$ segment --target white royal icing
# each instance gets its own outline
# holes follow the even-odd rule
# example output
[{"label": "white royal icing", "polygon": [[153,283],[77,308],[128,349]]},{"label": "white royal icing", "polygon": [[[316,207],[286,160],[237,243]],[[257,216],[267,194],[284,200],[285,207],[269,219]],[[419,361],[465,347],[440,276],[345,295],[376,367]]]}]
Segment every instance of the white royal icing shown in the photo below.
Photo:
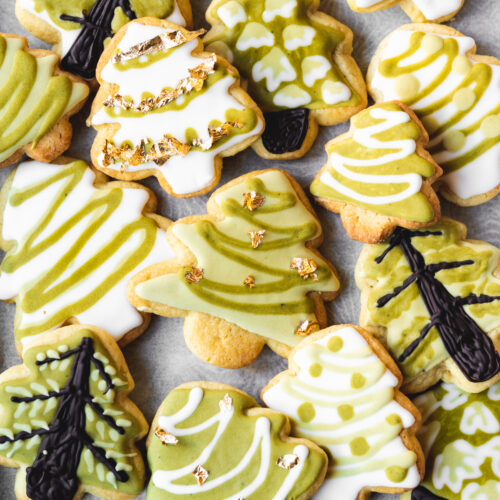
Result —
[{"label": "white royal icing", "polygon": [[[414,453],[406,448],[398,432],[389,436],[387,441],[383,440],[387,423],[386,418],[391,415],[400,417],[404,429],[414,425],[414,416],[394,400],[394,389],[398,383],[396,378],[373,352],[359,332],[351,327],[343,327],[296,351],[290,361],[297,369],[297,374],[280,376],[274,384],[262,394],[264,403],[271,408],[289,415],[294,422],[295,433],[314,441],[328,450],[335,459],[326,480],[315,496],[315,499],[330,500],[341,492],[342,500],[355,500],[362,489],[366,487],[412,488],[419,484],[420,478]],[[389,466],[410,464],[409,470],[402,482],[394,483],[386,477],[385,468]],[[352,455],[349,444],[355,437],[363,437],[374,452],[368,451],[365,457]],[[312,404],[315,413],[312,419],[305,424],[299,417],[299,408],[304,404]],[[366,376],[365,386],[354,390],[351,385],[352,377],[356,372]],[[351,405],[353,417],[342,421],[338,408],[343,405]],[[326,346],[333,337],[342,339],[342,347],[335,353]],[[314,364],[322,367],[319,374],[310,371]]]},{"label": "white royal icing", "polygon": [[[488,192],[500,184],[500,142],[497,143],[478,156],[461,167],[443,176],[442,181],[461,198],[465,199]],[[402,100],[396,89],[395,78],[384,77],[379,70],[380,62],[400,55],[407,50],[413,30],[399,29],[390,34],[381,53],[377,68],[370,83],[373,90],[380,95],[380,101]],[[490,82],[480,99],[455,123],[449,126],[448,130],[461,131],[481,122],[495,107],[500,106],[500,66],[493,64],[489,64],[492,74]],[[418,116],[420,111],[433,104],[457,89],[466,76],[452,70],[446,77],[430,94],[410,105]],[[441,165],[448,161],[465,156],[486,139],[479,126],[467,136],[464,145],[457,151],[448,151],[441,145],[433,156],[436,162]],[[447,59],[444,55],[431,63],[408,73],[417,79],[421,90],[427,88],[443,70]],[[447,124],[458,112],[454,102],[450,102],[425,117],[435,119],[439,125]],[[439,35],[442,39],[453,38],[457,41],[459,55],[465,55],[475,46],[474,39],[465,36],[455,37]],[[421,47],[412,55],[401,61],[400,68],[421,62],[430,55]],[[429,150],[442,142],[443,134],[431,136]],[[469,58],[471,64],[478,63]]]},{"label": "white royal icing", "polygon": [[297,0],[266,0],[265,5],[265,9],[262,14],[262,17],[265,22],[271,22],[274,18],[279,16],[285,18],[291,17],[294,11],[297,6]]},{"label": "white royal icing", "polygon": [[[461,7],[462,0],[413,0],[414,5],[419,9],[427,20],[432,21],[451,14],[457,11]],[[382,3],[386,0],[355,0],[355,6],[358,8],[369,8]]]},{"label": "white royal icing", "polygon": [[[81,268],[122,229],[142,216],[142,209],[150,196],[144,189],[122,189],[124,194],[120,203],[103,224],[97,225],[95,212],[85,217],[40,253],[11,273],[2,271],[0,275],[0,299],[7,300],[17,297],[21,300],[33,281],[49,272],[58,259],[68,252],[85,230],[94,226],[94,233],[61,276],[50,287],[55,287]],[[90,324],[104,329],[118,340],[126,333],[142,324],[143,319],[127,300],[126,286],[133,274],[148,266],[175,256],[168,244],[163,230],[158,229],[154,247],[140,265],[124,277],[90,308],[78,314],[68,314],[67,319],[74,315],[80,323]],[[136,232],[99,266],[81,281],[39,309],[28,313],[23,312],[21,303],[17,303],[16,328],[28,328],[42,322],[96,290],[103,281],[112,274],[121,262],[139,248],[142,243],[142,235]],[[22,245],[39,224],[55,197],[64,186],[66,178],[53,183],[21,204],[14,206],[7,201],[3,212],[2,239]],[[89,199],[99,196],[104,191],[93,186],[95,175],[89,168],[82,178],[58,208],[47,226],[33,243],[41,242],[62,228],[65,223],[86,205]],[[20,164],[15,172],[10,192],[41,183],[57,174],[64,166],[29,161]],[[30,341],[34,337],[23,337],[23,342]]]},{"label": "white royal icing", "polygon": [[[278,89],[282,82],[293,81],[297,76],[295,71],[288,59],[281,49],[274,47],[270,52],[255,64],[252,69],[252,77],[256,83],[266,78],[266,87],[269,92],[273,92]],[[274,64],[279,60],[279,65]]]},{"label": "white royal icing", "polygon": [[234,0],[223,5],[217,10],[217,14],[223,23],[230,29],[242,22],[245,22],[247,18],[245,11],[240,3]]},{"label": "white royal icing", "polygon": [[[190,101],[186,107],[178,111],[172,110],[161,113],[144,113],[136,117],[109,116],[104,106],[95,115],[91,121],[94,126],[113,123],[120,124],[120,129],[113,135],[113,140],[117,146],[126,140],[131,141],[135,147],[144,139],[161,140],[166,133],[184,143],[186,128],[193,128],[201,140],[209,140],[208,126],[214,119],[224,123],[226,119],[225,114],[228,109],[242,110],[246,108],[229,94],[229,89],[235,82],[235,78],[228,74]],[[176,88],[179,81],[189,75],[189,70],[199,65],[201,61],[200,57],[195,57],[190,53],[197,47],[198,41],[194,39],[176,47],[168,56],[141,68],[129,68],[125,71],[118,70],[110,59],[102,71],[101,77],[104,81],[118,85],[120,95],[130,95],[137,103],[145,91],[157,96],[165,87]],[[127,171],[132,172],[154,169],[160,172],[176,194],[189,194],[205,188],[212,183],[215,175],[214,160],[215,156],[250,137],[259,133],[264,126],[260,119],[255,128],[248,133],[236,134],[218,147],[216,143],[209,151],[200,151],[192,150],[182,157],[177,155],[170,158],[162,166],[152,162],[127,167]],[[122,52],[139,43],[150,39],[168,30],[161,27],[131,23],[118,46]],[[122,168],[122,163],[114,163],[107,167],[118,171]],[[103,153],[97,160],[103,166]],[[177,102],[182,102],[184,96],[180,95]]]}]

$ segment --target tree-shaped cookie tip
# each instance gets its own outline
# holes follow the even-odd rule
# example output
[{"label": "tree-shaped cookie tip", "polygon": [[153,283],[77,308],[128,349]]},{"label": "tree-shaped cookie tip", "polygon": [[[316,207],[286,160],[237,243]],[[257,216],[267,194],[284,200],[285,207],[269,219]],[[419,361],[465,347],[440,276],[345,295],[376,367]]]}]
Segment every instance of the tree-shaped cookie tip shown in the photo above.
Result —
[{"label": "tree-shaped cookie tip", "polygon": [[323,480],[327,465],[327,457],[321,449],[308,440],[289,438],[290,426],[288,419],[282,414],[259,407],[253,398],[231,386],[207,382],[196,382],[179,386],[170,393],[161,406],[153,422],[148,441],[148,459],[152,474],[147,494],[149,500],[184,498],[189,495],[195,498],[217,499],[223,498],[255,500],[271,498],[280,499],[311,498]]},{"label": "tree-shaped cookie tip", "polygon": [[166,191],[175,196],[186,197],[202,194],[215,186],[219,181],[223,157],[234,155],[254,142],[262,132],[264,124],[260,110],[240,85],[238,72],[227,61],[213,54],[203,51],[203,45],[199,39],[204,30],[188,31],[173,23],[152,18],[142,18],[125,25],[107,46],[98,65],[97,78],[101,86],[94,102],[89,122],[99,131],[92,148],[92,159],[95,166],[109,175],[125,180],[138,179],[154,175]]},{"label": "tree-shaped cookie tip", "polygon": [[32,158],[42,161],[52,161],[65,151],[70,145],[72,130],[69,118],[82,107],[89,93],[89,88],[82,80],[60,70],[58,66],[58,57],[54,52],[38,49],[29,49],[27,41],[24,37],[0,33],[0,72],[2,76],[0,87],[0,168],[10,165],[20,160],[25,153]]},{"label": "tree-shaped cookie tip", "polygon": [[57,330],[33,342],[23,353],[24,364],[12,367],[0,376],[0,463],[19,468],[19,480],[15,482],[17,497],[33,500],[70,500],[80,497],[85,490],[109,499],[118,492],[125,495],[137,495],[143,489],[144,467],[141,456],[134,443],[147,432],[147,423],[140,412],[127,396],[133,388],[133,382],[122,354],[113,339],[103,331],[82,325],[74,325]]},{"label": "tree-shaped cookie tip", "polygon": [[328,142],[325,147],[329,160],[316,176],[310,188],[317,201],[332,211],[340,213],[345,227],[350,237],[368,243],[377,243],[386,239],[398,225],[410,228],[422,227],[437,222],[440,216],[439,200],[431,185],[443,172],[424,148],[429,138],[422,125],[411,110],[400,102],[392,102],[373,106],[352,117],[350,131]]},{"label": "tree-shaped cookie tip", "polygon": [[266,128],[262,137],[254,146],[259,155],[273,159],[284,159],[300,157],[308,151],[317,133],[318,125],[331,125],[344,121],[366,106],[366,89],[360,71],[351,55],[352,49],[352,33],[350,29],[324,13],[318,12],[319,0],[213,0],[207,10],[206,17],[212,28],[205,37],[207,48],[220,54],[232,61],[248,83],[249,93],[265,112]]},{"label": "tree-shaped cookie tip", "polygon": [[362,291],[362,304],[361,323],[383,338],[391,353],[397,360],[405,376],[405,389],[410,392],[418,392],[441,379],[454,382],[465,390],[477,392],[489,387],[500,375],[500,358],[497,351],[500,299],[500,280],[498,276],[499,249],[485,242],[466,240],[465,226],[453,220],[444,218],[437,225],[421,230],[397,229],[386,244],[365,246],[357,265],[356,280]]},{"label": "tree-shaped cookie tip", "polygon": [[326,323],[323,300],[332,300],[338,292],[340,285],[333,267],[316,250],[322,239],[322,229],[304,193],[291,176],[280,170],[266,170],[249,173],[232,181],[215,192],[207,203],[208,215],[191,217],[177,221],[166,234],[177,255],[177,259],[153,266],[136,275],[129,284],[129,298],[137,308],[168,316],[186,316],[184,331],[188,346],[201,358],[219,366],[240,367],[253,361],[266,343],[280,354],[285,355],[290,347]]},{"label": "tree-shaped cookie tip", "polygon": [[312,440],[328,452],[330,459],[328,476],[316,495],[323,500],[333,498],[341,492],[342,500],[360,500],[368,498],[371,491],[378,491],[396,493],[415,487],[419,484],[424,471],[424,459],[415,434],[420,424],[420,414],[408,399],[398,390],[402,379],[401,374],[388,354],[378,342],[361,328],[349,325],[338,325],[317,332],[295,347],[289,357],[289,369],[273,378],[262,392],[262,399],[268,407],[286,414],[291,418],[295,435]]}]

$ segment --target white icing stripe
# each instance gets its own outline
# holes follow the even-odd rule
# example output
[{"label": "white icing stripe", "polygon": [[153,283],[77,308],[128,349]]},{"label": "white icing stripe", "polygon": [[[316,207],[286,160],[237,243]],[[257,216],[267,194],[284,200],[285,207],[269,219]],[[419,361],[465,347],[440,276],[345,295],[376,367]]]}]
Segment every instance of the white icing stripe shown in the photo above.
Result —
[{"label": "white icing stripe", "polygon": [[[406,429],[415,423],[413,415],[393,399],[393,391],[398,381],[373,352],[360,334],[351,327],[344,327],[296,351],[291,361],[299,368],[298,374],[281,376],[278,381],[263,393],[262,397],[267,406],[290,416],[294,422],[294,428],[298,435],[311,439],[328,450],[335,459],[335,464],[331,466],[329,477],[314,497],[323,500],[332,499],[342,491],[342,500],[355,500],[362,489],[369,486],[400,488],[410,488],[418,485],[420,478],[415,462],[416,456],[405,447],[399,435],[401,426]],[[386,469],[391,466],[409,467],[406,476],[399,482],[392,482],[386,474]],[[356,440],[363,439],[370,449],[358,455],[351,450]],[[364,376],[365,384],[358,388],[353,388],[353,376]],[[304,405],[309,405],[311,409],[305,423],[299,416]],[[339,348],[329,349],[329,341],[335,336]],[[401,425],[390,424],[388,420],[401,418]]]},{"label": "white icing stripe", "polygon": [[426,19],[432,21],[451,14],[459,9],[461,5],[461,0],[413,0],[413,2],[418,9],[422,12]]},{"label": "white icing stripe", "polygon": [[[210,457],[226,429],[234,414],[234,405],[229,409],[221,410],[201,424],[193,427],[176,427],[181,423],[193,415],[198,408],[203,398],[203,389],[196,387],[190,390],[187,404],[176,414],[169,416],[161,416],[158,421],[158,425],[165,431],[179,437],[197,434],[217,424],[216,433],[210,442],[193,462],[183,467],[173,470],[158,470],[153,473],[152,480],[156,487],[176,495],[194,495],[209,491],[220,486],[234,478],[244,470],[259,451],[260,446],[260,463],[258,473],[251,483],[237,493],[225,500],[237,500],[248,497],[264,484],[271,464],[271,423],[266,417],[260,417],[256,420],[254,435],[250,447],[236,467],[224,474],[215,478],[210,478],[202,484],[187,485],[173,484],[178,480],[187,475],[191,474],[198,465],[203,465]],[[299,464],[289,471],[279,490],[272,500],[285,500],[301,474],[305,460],[309,453],[307,447],[299,445],[294,448],[294,452],[299,458]]]},{"label": "white icing stripe", "polygon": [[[25,293],[33,282],[45,275],[62,256],[68,252],[85,230],[95,226],[95,231],[68,268],[50,287],[55,287],[84,266],[95,255],[122,229],[142,216],[142,210],[148,198],[147,192],[141,189],[123,189],[123,197],[119,205],[100,227],[95,224],[96,213],[89,214],[71,229],[67,230],[43,251],[9,274],[4,269],[0,275],[0,298],[6,300]],[[144,320],[127,300],[126,287],[131,276],[145,267],[172,257],[173,253],[167,243],[164,231],[158,229],[154,247],[140,265],[120,280],[90,308],[74,315],[80,323],[90,324],[103,328],[117,340],[129,331],[141,325]],[[94,292],[117,268],[124,260],[141,247],[143,236],[136,231],[127,241],[123,241],[118,249],[85,278],[36,311],[28,312],[22,311],[22,302],[18,302],[16,328],[29,328],[46,321],[63,309]],[[62,178],[17,206],[7,203],[3,214],[2,237],[7,241],[14,241],[22,245],[37,227],[66,181]],[[81,180],[73,189],[53,215],[48,225],[34,243],[41,242],[57,232],[92,199],[106,191],[93,187],[95,176],[89,168]],[[22,163],[17,167],[11,188],[11,192],[44,182],[58,173],[64,166],[48,164],[31,161]],[[35,337],[25,337],[22,342],[30,341]],[[73,315],[69,313],[67,319]]]},{"label": "white icing stripe", "polygon": [[[62,28],[53,22],[46,10],[38,11],[35,6],[35,0],[17,0],[18,5],[46,23],[59,32],[60,38],[60,49],[61,59],[65,56],[78,37],[81,31],[81,28],[79,28],[68,30]],[[186,26],[186,22],[181,13],[178,5],[177,0],[174,0],[174,9],[169,17],[165,18],[168,20],[182,26]]]},{"label": "white icing stripe", "polygon": [[[493,64],[488,65],[491,70],[491,80],[483,94],[462,116],[458,116],[458,109],[453,99],[447,104],[438,106],[446,96],[454,96],[462,83],[470,72],[463,74],[454,70],[450,71],[441,83],[431,87],[438,77],[446,70],[447,58],[443,55],[419,69],[409,70],[403,74],[417,81],[420,90],[432,88],[431,92],[416,102],[411,103],[412,108],[422,119],[422,113],[429,105],[437,106],[436,110],[431,113],[425,112],[424,120],[433,120],[439,126],[447,126],[445,133],[451,131],[464,135],[465,141],[458,150],[451,151],[446,149],[443,144],[444,134],[431,134],[429,148],[437,147],[433,154],[435,161],[443,167],[445,173],[442,179],[452,192],[464,199],[487,193],[500,184],[500,141],[468,161],[466,157],[487,140],[480,127],[471,133],[465,134],[466,129],[482,123],[485,117],[500,105],[500,66]],[[390,34],[379,57],[381,62],[401,55],[408,49],[413,30],[399,29]],[[372,89],[379,95],[381,101],[404,100],[397,91],[396,78],[383,76],[380,72],[380,62],[370,82]],[[474,40],[466,36],[456,37],[438,35],[442,40],[455,39],[458,45],[458,56],[465,56],[474,46]],[[432,55],[421,46],[415,53],[400,61],[399,68],[404,68],[413,64],[419,64]],[[447,173],[445,163],[460,159],[466,162],[454,171]],[[479,64],[468,57],[470,65]]]},{"label": "white icing stripe", "polygon": [[364,195],[349,188],[335,179],[327,168],[320,177],[321,181],[337,191],[358,201],[375,205],[381,205],[398,202],[408,198],[420,191],[422,184],[422,179],[419,174],[377,175],[358,173],[352,171],[349,167],[369,167],[384,165],[390,162],[403,159],[415,153],[416,147],[415,141],[411,139],[386,141],[379,140],[375,136],[396,126],[410,121],[408,114],[402,111],[391,111],[378,108],[374,108],[369,113],[373,118],[383,120],[382,122],[368,127],[356,129],[353,135],[353,140],[366,148],[371,148],[377,150],[398,150],[394,152],[390,152],[374,159],[355,159],[342,156],[337,153],[330,153],[330,167],[347,179],[365,184],[408,184],[407,188],[391,195],[381,196],[374,196]]}]

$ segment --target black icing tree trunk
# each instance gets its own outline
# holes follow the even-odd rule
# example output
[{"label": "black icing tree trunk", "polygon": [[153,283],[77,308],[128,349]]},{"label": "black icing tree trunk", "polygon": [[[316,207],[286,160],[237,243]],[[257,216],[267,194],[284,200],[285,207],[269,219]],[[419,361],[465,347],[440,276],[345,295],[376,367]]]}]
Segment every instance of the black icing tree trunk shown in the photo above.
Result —
[{"label": "black icing tree trunk", "polygon": [[418,487],[412,491],[411,500],[445,500],[444,498],[439,496],[435,495],[425,488],[421,486]]},{"label": "black icing tree trunk", "polygon": [[42,401],[53,398],[60,398],[58,409],[54,418],[47,428],[34,429],[29,432],[23,431],[10,438],[6,436],[0,436],[0,443],[27,440],[35,436],[42,436],[42,441],[38,449],[36,458],[31,466],[26,469],[26,495],[32,500],[72,500],[76,493],[80,483],[77,472],[83,450],[86,448],[90,450],[96,460],[112,472],[117,481],[124,482],[128,480],[127,472],[116,470],[116,460],[107,457],[104,449],[94,444],[92,437],[86,432],[86,417],[85,408],[88,404],[97,416],[109,426],[121,434],[125,432],[123,428],[117,425],[113,418],[104,414],[104,410],[94,399],[89,386],[89,380],[92,363],[96,367],[107,386],[105,393],[114,387],[103,365],[94,355],[93,339],[85,337],[77,348],[62,354],[57,358],[48,358],[35,364],[40,365],[74,356],[71,373],[64,388],[59,391],[52,391],[47,394],[34,395],[30,397],[11,397],[11,401],[18,403],[30,403],[37,400]]},{"label": "black icing tree trunk", "polygon": [[262,138],[263,144],[268,152],[274,154],[282,154],[296,151],[301,148],[307,133],[309,126],[309,110],[305,108],[296,108],[287,110],[264,113],[266,125]]},{"label": "black icing tree trunk", "polygon": [[136,19],[135,13],[131,8],[129,0],[97,0],[91,8],[88,14],[84,12],[82,17],[71,16],[64,14],[59,17],[63,20],[75,22],[81,24],[82,29],[71,48],[61,61],[61,68],[75,74],[87,79],[94,79],[97,64],[104,47],[104,42],[106,38],[113,36],[111,25],[115,14],[115,10],[118,6],[123,10],[129,19]]},{"label": "black icing tree trunk", "polygon": [[470,260],[426,264],[423,255],[412,245],[412,238],[433,235],[441,235],[441,231],[413,231],[398,227],[389,240],[389,247],[375,260],[379,264],[394,247],[400,247],[410,266],[412,273],[401,285],[377,301],[377,307],[382,308],[414,282],[417,284],[420,295],[430,315],[430,320],[421,331],[419,337],[408,345],[398,359],[403,363],[417,348],[433,327],[435,326],[448,353],[467,379],[475,383],[489,380],[500,371],[500,358],[491,339],[464,310],[465,305],[485,303],[500,300],[500,296],[492,296],[471,294],[465,297],[454,297],[434,275],[440,270],[457,268],[475,263]]}]

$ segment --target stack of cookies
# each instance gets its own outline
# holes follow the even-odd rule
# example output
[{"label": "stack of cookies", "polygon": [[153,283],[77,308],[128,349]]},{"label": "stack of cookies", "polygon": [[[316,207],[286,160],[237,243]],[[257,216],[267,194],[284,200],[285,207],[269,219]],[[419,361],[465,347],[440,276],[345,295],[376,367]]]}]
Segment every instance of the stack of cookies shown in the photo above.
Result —
[{"label": "stack of cookies", "polygon": [[[353,32],[318,8],[319,0],[212,0],[205,13],[210,30],[195,26],[189,0],[15,0],[16,18],[32,35],[53,46],[53,50],[33,49],[22,35],[0,33],[0,166],[11,170],[1,190],[0,244],[5,254],[0,266],[0,300],[15,303],[14,340],[21,362],[0,374],[0,465],[18,468],[14,496],[32,500],[78,500],[86,493],[110,500],[132,499],[146,490],[147,500],[192,498],[202,500],[366,500],[374,492],[398,494],[406,500],[497,500],[500,495],[500,249],[484,241],[467,239],[465,224],[442,215],[439,195],[462,208],[486,203],[500,191],[500,60],[477,55],[474,39],[440,23],[454,19],[465,0],[346,0],[353,12],[374,12],[398,5],[413,19],[381,40],[364,77],[353,55]],[[150,423],[129,397],[135,385],[121,349],[147,330],[151,315],[184,319],[183,334],[188,348],[198,359],[224,369],[242,369],[256,360],[266,345],[289,365],[279,374],[279,361],[261,392],[262,404],[236,387],[203,379],[164,389],[165,400]],[[355,267],[341,271],[359,287],[360,318],[334,322],[327,304],[341,293],[340,276],[327,257],[323,226],[312,203],[339,214],[348,237],[364,244]],[[175,222],[160,215],[153,190],[135,181],[156,176],[154,186],[177,198],[195,198],[213,190],[201,215],[196,205]],[[71,116],[81,112],[91,95],[86,125],[95,129],[93,147],[74,158],[63,155],[72,144]],[[224,159],[251,147],[256,153],[246,173],[219,186]],[[322,128],[350,121],[350,129],[325,143],[327,159],[319,164],[309,152]],[[314,165],[307,193],[290,172],[302,157]],[[187,377],[195,357],[176,368]],[[148,470],[138,442],[146,436]],[[332,242],[332,215],[324,232]],[[2,485],[2,498],[11,498],[10,486]],[[500,8],[491,14],[500,22]]]}]

